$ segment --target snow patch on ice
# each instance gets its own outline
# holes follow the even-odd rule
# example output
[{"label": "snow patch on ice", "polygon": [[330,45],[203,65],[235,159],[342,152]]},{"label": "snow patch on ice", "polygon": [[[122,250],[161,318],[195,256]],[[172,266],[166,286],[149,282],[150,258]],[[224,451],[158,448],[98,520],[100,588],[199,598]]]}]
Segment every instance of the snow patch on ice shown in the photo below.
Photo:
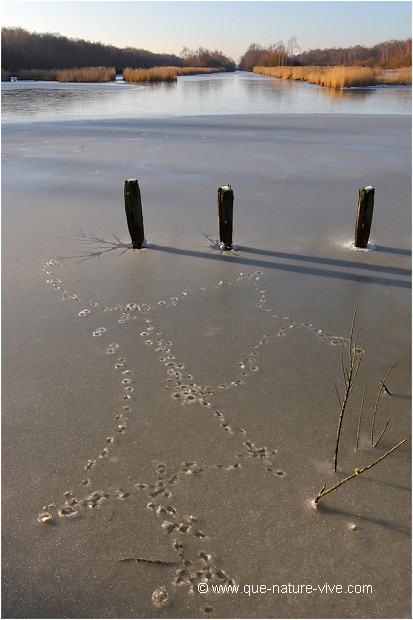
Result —
[{"label": "snow patch on ice", "polygon": [[355,242],[353,241],[347,241],[343,243],[343,247],[357,251],[366,252],[375,251],[377,250],[377,246],[375,242],[368,242],[367,247],[365,248],[359,248],[355,246]]}]

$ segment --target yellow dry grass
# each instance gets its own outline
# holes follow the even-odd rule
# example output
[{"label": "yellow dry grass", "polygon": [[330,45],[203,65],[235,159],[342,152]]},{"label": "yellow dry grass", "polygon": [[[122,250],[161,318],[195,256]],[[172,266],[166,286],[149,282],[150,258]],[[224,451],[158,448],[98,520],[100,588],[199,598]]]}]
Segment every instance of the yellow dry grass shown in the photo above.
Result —
[{"label": "yellow dry grass", "polygon": [[412,85],[412,67],[405,67],[395,71],[383,71],[381,83],[388,84],[393,84]]},{"label": "yellow dry grass", "polygon": [[399,69],[388,73],[379,67],[343,66],[326,67],[324,66],[304,66],[292,67],[288,66],[266,67],[258,66],[253,68],[253,72],[281,79],[287,79],[305,81],[309,83],[337,89],[341,89],[347,87],[360,87],[371,86],[379,84],[411,84],[411,67]]},{"label": "yellow dry grass", "polygon": [[199,74],[204,73],[212,73],[220,71],[214,68],[189,67],[159,66],[148,69],[132,69],[130,68],[124,69],[123,73],[125,81],[130,82],[146,82],[169,81],[176,81],[178,76]]},{"label": "yellow dry grass", "polygon": [[[19,70],[18,75],[19,79],[46,80],[56,80],[60,82],[107,82],[113,80],[117,74],[115,68],[101,67],[87,67],[85,68],[76,68],[60,70]],[[177,76],[219,72],[221,69],[215,68],[162,66],[149,69],[133,69],[129,68],[125,69],[123,73],[125,81],[130,82],[176,81]],[[2,70],[1,80],[8,80],[10,76],[10,72]]]},{"label": "yellow dry grass", "polygon": [[17,71],[18,78],[22,80],[32,80],[49,81],[53,81],[57,80],[57,70],[53,69],[49,70],[33,69],[25,69]]},{"label": "yellow dry grass", "polygon": [[83,68],[77,68],[61,70],[57,71],[57,80],[60,82],[107,82],[112,80],[116,77],[116,72],[115,68],[101,67],[87,67]]}]

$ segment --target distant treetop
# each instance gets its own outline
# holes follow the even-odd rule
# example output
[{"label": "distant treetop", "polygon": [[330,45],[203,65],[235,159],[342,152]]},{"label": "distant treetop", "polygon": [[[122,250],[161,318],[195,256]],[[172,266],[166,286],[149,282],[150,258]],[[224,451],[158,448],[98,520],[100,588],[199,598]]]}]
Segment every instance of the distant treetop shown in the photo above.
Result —
[{"label": "distant treetop", "polygon": [[412,38],[403,41],[393,40],[377,44],[372,47],[366,47],[359,45],[346,48],[339,48],[317,49],[301,52],[297,45],[296,37],[292,37],[285,46],[282,41],[264,47],[256,43],[252,43],[240,60],[240,68],[251,72],[254,66],[314,65],[319,66],[349,65],[374,66],[379,66],[383,68],[393,69],[412,65]]},{"label": "distant treetop", "polygon": [[119,48],[109,45],[77,39],[68,38],[57,33],[31,33],[21,28],[1,28],[1,61],[2,69],[12,73],[25,69],[38,69],[45,70],[78,68],[96,66],[111,66],[120,71],[127,67],[134,68],[151,68],[155,66],[194,66],[220,68],[227,70],[235,70],[235,62],[216,50],[210,51],[200,47],[197,51],[186,50],[184,55],[178,56],[171,54],[160,54],[137,48]]}]

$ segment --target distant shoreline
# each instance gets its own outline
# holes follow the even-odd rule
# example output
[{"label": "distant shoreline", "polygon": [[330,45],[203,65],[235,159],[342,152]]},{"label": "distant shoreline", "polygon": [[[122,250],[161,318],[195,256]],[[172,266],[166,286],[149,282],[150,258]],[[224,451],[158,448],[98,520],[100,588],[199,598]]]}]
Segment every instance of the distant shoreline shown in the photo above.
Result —
[{"label": "distant shoreline", "polygon": [[[23,70],[13,73],[2,70],[2,82],[11,82],[31,80],[40,81],[56,81],[60,83],[104,83],[113,82],[120,78],[129,83],[171,82],[176,81],[178,76],[208,74],[229,72],[225,67],[190,67],[160,66],[151,68],[126,68],[121,72],[112,67],[92,67],[74,68],[62,70],[41,70],[35,69]],[[350,66],[339,65],[331,66],[261,66],[257,65],[250,72],[276,78],[303,81],[325,87],[340,89],[347,87],[361,87],[381,85],[412,85],[412,67],[404,67],[391,70],[380,67]]]},{"label": "distant shoreline", "polygon": [[325,87],[340,89],[348,87],[362,87],[382,85],[412,85],[412,68],[408,67],[392,70],[387,70],[380,67],[346,66],[299,66],[295,67],[285,66],[270,67],[256,66],[252,72],[276,78],[303,81]]}]

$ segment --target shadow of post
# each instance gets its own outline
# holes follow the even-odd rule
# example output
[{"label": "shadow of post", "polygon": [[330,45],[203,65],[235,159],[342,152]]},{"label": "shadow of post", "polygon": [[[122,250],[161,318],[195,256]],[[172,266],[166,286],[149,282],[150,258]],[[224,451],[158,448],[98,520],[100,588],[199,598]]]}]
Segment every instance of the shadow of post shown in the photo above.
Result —
[{"label": "shadow of post", "polygon": [[[296,273],[310,276],[323,277],[346,281],[377,284],[383,286],[411,289],[411,270],[396,267],[349,261],[337,259],[266,250],[244,246],[237,246],[235,250],[223,252],[216,249],[216,241],[203,234],[211,243],[210,252],[159,245],[151,243],[145,247],[152,251],[168,253],[172,255],[192,257],[209,261],[221,261],[232,262],[242,266],[283,271],[287,273]],[[122,242],[116,235],[112,234],[113,240],[108,240],[94,236],[88,236],[81,232],[81,238],[77,241],[100,246],[95,250],[86,252],[80,255],[70,257],[85,260],[99,258],[108,253],[120,250],[122,254],[129,250],[134,250],[133,245]],[[386,248],[393,253],[398,252],[396,248]],[[256,257],[268,258],[274,260],[265,260]],[[399,250],[404,255],[405,250]]]}]

